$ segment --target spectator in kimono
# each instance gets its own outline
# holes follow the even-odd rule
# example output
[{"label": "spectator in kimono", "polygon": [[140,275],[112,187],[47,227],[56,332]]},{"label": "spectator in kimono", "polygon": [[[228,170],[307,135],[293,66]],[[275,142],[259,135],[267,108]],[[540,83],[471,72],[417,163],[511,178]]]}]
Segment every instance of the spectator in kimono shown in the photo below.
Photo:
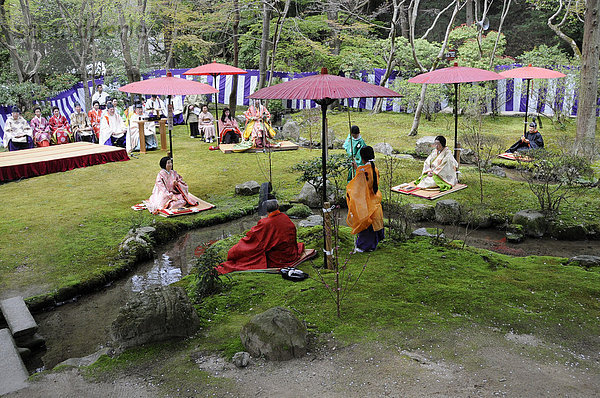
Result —
[{"label": "spectator in kimono", "polygon": [[198,204],[200,199],[188,192],[188,187],[181,177],[173,168],[172,158],[168,157],[162,157],[159,163],[161,169],[157,175],[152,193],[149,199],[143,202],[151,213],[156,214],[161,210],[168,209],[175,209],[190,206],[194,206]]},{"label": "spectator in kimono", "polygon": [[[143,105],[139,102],[134,105],[134,113],[131,117],[129,123],[129,130],[127,135],[126,148],[129,153],[140,150],[139,127],[138,122],[144,120],[145,118],[143,110]],[[155,131],[154,122],[148,122],[147,119],[144,123],[144,130],[143,132],[145,140],[145,145],[147,150],[157,149],[158,146]]]},{"label": "spectator in kimono", "polygon": [[256,225],[249,230],[243,238],[228,251],[227,260],[216,268],[221,275],[234,271],[240,271],[252,269],[281,268],[292,266],[302,257],[305,248],[303,243],[297,241],[296,226],[285,213],[280,212],[277,200],[273,199],[265,201],[265,207],[268,215],[260,219]]},{"label": "spectator in kimono", "polygon": [[214,141],[215,135],[214,118],[212,114],[208,111],[208,106],[203,104],[202,110],[198,116],[199,120],[199,130],[201,134],[205,137],[205,143],[211,143]]},{"label": "spectator in kimono", "polygon": [[167,110],[164,102],[161,98],[156,95],[152,95],[150,99],[146,102],[145,107],[146,112],[149,117],[157,119],[167,115]]},{"label": "spectator in kimono", "polygon": [[53,116],[49,120],[50,129],[52,136],[52,144],[65,144],[73,141],[73,139],[70,125],[66,117],[60,114],[59,108],[55,106],[52,109]]},{"label": "spectator in kimono", "polygon": [[34,109],[34,116],[30,122],[30,125],[32,129],[35,146],[40,147],[45,147],[50,146],[51,134],[50,130],[50,126],[48,122],[42,115],[41,108],[37,105]]},{"label": "spectator in kimono", "polygon": [[172,97],[173,115],[173,121],[174,125],[177,125],[184,124],[184,118],[183,111],[184,113],[183,97],[180,95],[176,95]]},{"label": "spectator in kimono", "polygon": [[432,153],[427,158],[424,163],[422,174],[415,182],[418,187],[423,189],[434,188],[438,188],[442,191],[446,191],[451,189],[458,183],[457,174],[458,164],[449,148],[446,145],[446,139],[442,136],[437,136],[434,141]]},{"label": "spectator in kimono", "polygon": [[259,148],[264,146],[263,139],[267,139],[274,138],[276,133],[270,125],[270,120],[271,116],[268,110],[259,101],[255,100],[244,114],[246,121],[246,126],[243,135],[244,141],[250,141],[253,147]]},{"label": "spectator in kimono", "polygon": [[70,118],[71,120],[71,126],[74,137],[76,142],[83,141],[96,143],[96,138],[91,126],[91,123],[86,113],[82,111],[81,104],[77,103],[75,105],[75,112],[71,114]]},{"label": "spectator in kimono", "polygon": [[101,118],[100,127],[100,144],[116,146],[124,148],[126,147],[126,137],[127,127],[123,122],[119,114],[115,112],[115,108],[113,107],[112,102],[107,102],[106,109]]},{"label": "spectator in kimono", "polygon": [[33,132],[30,125],[21,115],[20,109],[16,106],[13,106],[11,115],[7,119],[4,126],[4,135],[3,139],[4,145],[10,151],[33,148],[34,144],[33,137]]},{"label": "spectator in kimono", "polygon": [[96,89],[97,91],[93,94],[92,98],[92,102],[98,101],[100,109],[105,109],[109,96],[103,89],[103,85],[99,84]]},{"label": "spectator in kimono", "polygon": [[111,101],[115,109],[115,113],[118,113],[121,117],[123,121],[123,122],[127,123],[128,120],[127,115],[124,108],[121,107],[120,108],[118,99],[114,98],[112,98]]},{"label": "spectator in kimono", "polygon": [[241,132],[237,120],[232,116],[229,108],[224,108],[221,117],[218,122],[219,132],[220,139],[221,143],[228,144],[236,143],[240,142],[241,136]]},{"label": "spectator in kimono", "polygon": [[91,124],[91,126],[96,137],[96,141],[98,141],[99,137],[100,123],[102,112],[101,108],[100,110],[100,105],[98,101],[94,101],[93,104],[93,108],[88,112],[88,116]]}]

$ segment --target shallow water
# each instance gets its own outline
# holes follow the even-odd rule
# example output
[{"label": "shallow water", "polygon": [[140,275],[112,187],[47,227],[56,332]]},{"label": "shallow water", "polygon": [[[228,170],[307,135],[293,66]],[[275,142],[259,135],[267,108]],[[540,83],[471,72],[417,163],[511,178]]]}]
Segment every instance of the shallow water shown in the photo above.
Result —
[{"label": "shallow water", "polygon": [[[110,325],[117,315],[120,307],[124,305],[131,295],[156,285],[167,285],[177,281],[190,272],[203,244],[228,236],[241,233],[255,225],[259,218],[255,215],[216,226],[191,231],[180,237],[173,243],[159,248],[155,259],[142,264],[132,273],[99,291],[89,295],[81,296],[50,311],[35,315],[36,320],[40,326],[39,333],[46,338],[47,351],[38,355],[27,364],[30,372],[51,368],[68,358],[86,356],[100,349],[108,342]],[[479,230],[471,231],[466,234],[464,228],[442,226],[446,237],[464,240],[470,245],[516,256],[537,255],[550,255],[568,257],[578,254],[600,254],[600,241],[569,242],[544,239],[530,239],[520,244],[506,243],[503,232],[495,230]],[[439,227],[431,223],[424,223],[414,227]]]}]

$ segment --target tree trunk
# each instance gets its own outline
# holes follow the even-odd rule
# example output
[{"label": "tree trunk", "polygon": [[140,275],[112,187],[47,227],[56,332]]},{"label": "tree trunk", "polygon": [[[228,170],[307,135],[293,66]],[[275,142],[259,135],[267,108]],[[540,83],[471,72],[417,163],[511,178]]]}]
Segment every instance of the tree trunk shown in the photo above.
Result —
[{"label": "tree trunk", "polygon": [[[571,14],[570,9],[571,4],[571,0],[569,0],[566,6],[564,6],[563,2],[564,1],[560,0],[559,7],[557,11],[547,20],[547,24],[555,33],[560,39],[564,41],[570,46],[572,50],[574,55],[578,60],[581,59],[581,52],[576,42],[570,37],[564,33],[561,29],[562,25],[567,21],[567,17]],[[565,12],[562,20],[558,24],[554,24],[554,20],[562,11],[563,7],[565,8]]]},{"label": "tree trunk", "polygon": [[274,34],[273,41],[271,56],[271,60],[270,73],[267,86],[270,86],[273,76],[275,59],[277,47],[280,37],[283,26],[288,13],[291,0],[286,0],[283,12],[279,14],[278,19],[276,25],[276,30]]},{"label": "tree trunk", "polygon": [[408,39],[409,37],[408,11],[408,7],[406,6],[404,0],[400,5],[400,11],[399,9],[400,15],[399,14],[400,22],[400,26],[402,38],[403,37]]},{"label": "tree trunk", "polygon": [[270,22],[270,9],[267,0],[263,0],[262,28],[261,44],[260,48],[259,71],[259,78],[258,89],[265,87],[267,70],[267,61],[269,46]]},{"label": "tree trunk", "polygon": [[595,155],[595,143],[596,125],[597,121],[596,114],[598,94],[598,82],[600,51],[600,28],[599,26],[600,14],[599,6],[600,0],[587,0],[587,7],[585,13],[580,79],[580,84],[577,120],[576,145],[577,152],[586,155]]},{"label": "tree trunk", "polygon": [[474,13],[473,9],[474,7],[473,0],[467,0],[465,5],[466,11],[466,25],[469,26],[473,25],[474,21]]},{"label": "tree trunk", "polygon": [[[386,71],[380,82],[380,86],[385,86],[388,80],[392,70],[396,63],[395,58],[395,41],[397,29],[398,21],[400,17],[401,13],[401,6],[404,2],[401,0],[393,0],[393,14],[392,19],[390,25],[390,32],[388,37],[390,41],[390,49],[387,60],[386,65]],[[380,113],[382,108],[383,98],[377,98],[372,112],[373,114]]]},{"label": "tree trunk", "polygon": [[490,59],[489,68],[491,69],[492,68],[496,50],[501,35],[503,24],[508,13],[510,8],[511,2],[511,0],[504,0],[503,5],[503,9],[501,15],[501,19],[499,25],[499,27],[497,33],[497,37],[495,41],[493,50],[491,54]]},{"label": "tree trunk", "polygon": [[[140,14],[139,33],[139,47],[141,47],[141,54],[143,54],[143,62],[146,67],[150,64],[149,48],[148,41],[148,32],[146,24],[146,18],[147,0],[138,0],[138,6],[140,10]],[[138,62],[138,70],[141,64],[142,63]],[[138,58],[141,56],[138,54]]]},{"label": "tree trunk", "polygon": [[[240,20],[239,1],[237,0],[233,0],[234,14],[234,18],[232,27],[233,37],[233,66],[238,68],[239,56],[239,48],[238,33]],[[237,95],[238,75],[233,75],[232,88],[229,99],[229,105],[232,116],[236,116],[235,115],[237,104]]]},{"label": "tree trunk", "polygon": [[0,29],[4,37],[0,36],[0,43],[9,51],[9,55],[12,62],[14,70],[17,75],[18,82],[21,83],[25,81],[25,77],[23,72],[23,68],[22,61],[17,51],[17,48],[14,42],[14,38],[13,33],[10,29],[6,15],[5,0],[0,0]]},{"label": "tree trunk", "polygon": [[336,1],[328,1],[326,7],[326,13],[329,27],[331,28],[331,35],[330,50],[333,55],[339,55],[340,51],[341,41],[339,37],[338,17],[338,13],[339,5]]},{"label": "tree trunk", "polygon": [[122,10],[119,6],[118,8],[117,6],[119,15],[120,37],[119,35],[125,69],[129,83],[140,80],[138,79],[136,80],[136,75],[139,75],[139,71],[136,73],[134,64],[131,56],[131,52],[129,42],[129,25],[128,25]]}]

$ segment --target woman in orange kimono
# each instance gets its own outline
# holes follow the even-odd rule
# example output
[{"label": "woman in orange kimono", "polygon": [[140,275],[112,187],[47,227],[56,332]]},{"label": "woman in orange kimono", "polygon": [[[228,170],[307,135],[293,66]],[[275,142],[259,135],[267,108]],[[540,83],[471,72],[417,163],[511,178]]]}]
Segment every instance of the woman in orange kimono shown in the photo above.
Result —
[{"label": "woman in orange kimono", "polygon": [[99,137],[100,124],[101,120],[102,111],[100,108],[100,104],[98,101],[94,101],[93,104],[93,108],[88,112],[88,116],[94,133],[96,136],[96,141],[98,141]]},{"label": "woman in orange kimono", "polygon": [[51,140],[53,145],[60,144],[65,144],[73,141],[73,137],[70,126],[66,117],[60,114],[60,109],[56,106],[52,108],[53,115],[48,121],[50,129],[52,136]]},{"label": "woman in orange kimono", "polygon": [[382,196],[381,192],[378,188],[379,172],[375,166],[374,151],[372,147],[367,146],[360,149],[360,155],[365,165],[357,167],[355,177],[348,183],[346,196],[348,207],[347,225],[352,228],[352,234],[358,234],[355,244],[355,252],[364,252],[376,250],[379,241],[384,240],[383,215],[381,204]]},{"label": "woman in orange kimono", "polygon": [[162,157],[159,164],[161,168],[157,176],[151,197],[144,203],[146,207],[151,213],[156,214],[161,210],[166,209],[175,209],[184,207],[197,205],[200,199],[188,192],[188,187],[181,177],[173,168],[172,158],[168,157]]}]

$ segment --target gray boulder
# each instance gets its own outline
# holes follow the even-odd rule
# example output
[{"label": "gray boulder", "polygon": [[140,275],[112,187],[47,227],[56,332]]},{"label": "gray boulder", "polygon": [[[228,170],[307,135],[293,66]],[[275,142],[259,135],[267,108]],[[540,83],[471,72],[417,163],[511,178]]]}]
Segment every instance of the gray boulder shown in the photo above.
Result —
[{"label": "gray boulder", "polygon": [[419,221],[427,221],[431,220],[435,218],[435,209],[433,205],[426,204],[422,204],[410,203],[407,207],[407,215],[410,220]]},{"label": "gray boulder", "polygon": [[523,234],[507,231],[506,230],[505,235],[508,243],[521,243],[524,239],[524,238]]},{"label": "gray boulder", "polygon": [[558,220],[551,223],[548,227],[548,231],[552,237],[561,240],[568,240],[572,241],[581,240],[585,240],[587,236],[587,231],[586,227],[582,224],[568,225],[562,220]]},{"label": "gray boulder", "polygon": [[427,157],[432,151],[432,144],[433,144],[435,140],[435,136],[426,136],[419,138],[416,142],[416,144],[415,151],[417,155],[423,157]]},{"label": "gray boulder", "polygon": [[462,148],[460,156],[460,160],[462,164],[476,164],[477,160],[476,155],[474,151],[468,148]]},{"label": "gray boulder", "polygon": [[392,154],[391,156],[398,159],[413,160],[415,160],[413,156],[408,154]]},{"label": "gray boulder", "polygon": [[588,268],[595,267],[599,267],[600,265],[600,256],[588,255],[579,255],[573,257],[569,259],[569,264],[574,263],[580,266]]},{"label": "gray boulder", "polygon": [[419,228],[413,231],[412,231],[411,235],[414,236],[423,236],[437,238],[443,238],[445,237],[442,230],[438,230],[435,228],[426,228],[422,227],[424,228]]},{"label": "gray boulder", "polygon": [[[298,197],[298,201],[312,208],[317,208],[321,206],[321,196],[317,192],[313,185],[307,182],[306,182],[302,188],[300,193]],[[327,186],[328,201],[333,202],[335,198],[335,185],[328,181]]]},{"label": "gray boulder", "polygon": [[240,333],[242,343],[248,352],[254,357],[259,357],[264,356],[266,359],[276,361],[288,360],[294,358],[299,358],[305,355],[307,351],[307,331],[305,325],[299,320],[294,315],[291,311],[281,307],[275,307],[253,317],[242,329]]},{"label": "gray boulder", "polygon": [[136,255],[140,259],[152,258],[153,254],[153,249],[155,242],[153,237],[156,230],[154,227],[147,226],[135,229],[131,229],[120,245],[119,250],[122,255]]},{"label": "gray boulder", "polygon": [[547,223],[545,218],[543,214],[537,211],[528,209],[517,212],[513,217],[512,223],[522,225],[524,234],[531,237],[540,238],[543,236],[547,229]]},{"label": "gray boulder", "polygon": [[311,209],[307,206],[303,204],[298,204],[300,205],[295,205],[290,208],[290,209],[286,211],[286,214],[291,218],[305,218],[313,214]]},{"label": "gray boulder", "polygon": [[498,166],[492,166],[488,171],[489,173],[498,177],[504,178],[506,177],[506,173],[502,167]]},{"label": "gray boulder", "polygon": [[435,219],[438,223],[445,224],[449,224],[458,223],[461,217],[461,213],[460,204],[454,200],[448,199],[446,200],[442,200],[437,203],[435,207]]},{"label": "gray boulder", "polygon": [[172,286],[165,287],[153,287],[137,295],[126,303],[120,310],[116,319],[111,324],[110,335],[114,346],[120,349],[124,349],[148,343],[189,336],[197,331],[199,327],[199,319],[183,288]]},{"label": "gray boulder", "polygon": [[250,359],[250,354],[247,352],[238,352],[233,356],[232,361],[235,366],[239,368],[247,367],[249,363]]},{"label": "gray boulder", "polygon": [[300,127],[298,123],[292,120],[287,120],[283,126],[281,132],[281,136],[277,139],[289,140],[297,142],[300,136]]},{"label": "gray boulder", "polygon": [[235,189],[235,193],[238,195],[245,196],[251,196],[259,193],[260,189],[260,184],[258,184],[258,182],[251,180],[253,181],[248,181],[241,184],[236,185]]},{"label": "gray boulder", "polygon": [[378,143],[374,145],[373,146],[374,152],[376,153],[380,153],[388,156],[393,154],[393,148],[390,144],[386,143]]},{"label": "gray boulder", "polygon": [[322,226],[323,224],[323,217],[320,215],[312,215],[310,216],[304,220],[300,221],[298,225],[301,227],[305,227]]}]

